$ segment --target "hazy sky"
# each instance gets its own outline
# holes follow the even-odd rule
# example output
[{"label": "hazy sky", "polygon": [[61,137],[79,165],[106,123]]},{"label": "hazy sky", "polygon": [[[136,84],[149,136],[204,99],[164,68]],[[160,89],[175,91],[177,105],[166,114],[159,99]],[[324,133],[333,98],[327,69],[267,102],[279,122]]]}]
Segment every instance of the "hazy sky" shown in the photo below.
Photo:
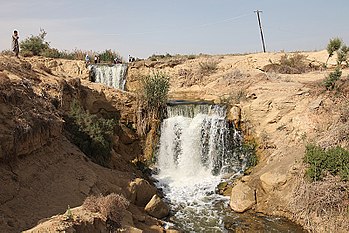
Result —
[{"label": "hazy sky", "polygon": [[79,49],[101,51],[109,48],[117,51],[126,58],[128,54],[138,57],[144,58],[154,54],[196,54],[200,53],[219,54],[255,52],[262,50],[258,25],[254,10],[258,9],[264,11],[261,15],[267,50],[271,51],[320,50],[325,48],[330,38],[339,36],[349,45],[349,0],[343,0],[172,0],[78,0],[0,0],[0,50],[10,49],[11,35],[14,29],[18,29],[21,41],[32,34],[37,35],[41,27],[48,33],[46,38],[52,46],[61,50]]}]

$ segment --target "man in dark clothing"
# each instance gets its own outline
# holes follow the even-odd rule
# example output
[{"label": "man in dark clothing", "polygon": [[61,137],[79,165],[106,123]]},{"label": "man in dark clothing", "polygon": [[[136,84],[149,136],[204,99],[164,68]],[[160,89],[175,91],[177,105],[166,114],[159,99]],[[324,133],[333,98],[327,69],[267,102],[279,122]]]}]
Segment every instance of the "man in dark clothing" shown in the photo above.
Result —
[{"label": "man in dark clothing", "polygon": [[19,51],[19,45],[18,41],[19,37],[18,35],[18,31],[15,30],[13,35],[12,36],[12,50],[14,53],[16,57],[18,57]]}]

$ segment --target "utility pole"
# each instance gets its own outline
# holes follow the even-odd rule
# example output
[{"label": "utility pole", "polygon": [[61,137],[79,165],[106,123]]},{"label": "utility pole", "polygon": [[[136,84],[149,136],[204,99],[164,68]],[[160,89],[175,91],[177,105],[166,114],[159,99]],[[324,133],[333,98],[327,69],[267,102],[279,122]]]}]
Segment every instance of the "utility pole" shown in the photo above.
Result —
[{"label": "utility pole", "polygon": [[255,10],[257,11],[254,11],[257,15],[258,22],[260,30],[261,37],[264,54],[266,51],[264,39],[264,37],[261,24],[260,15],[259,13],[263,12],[259,10]]}]

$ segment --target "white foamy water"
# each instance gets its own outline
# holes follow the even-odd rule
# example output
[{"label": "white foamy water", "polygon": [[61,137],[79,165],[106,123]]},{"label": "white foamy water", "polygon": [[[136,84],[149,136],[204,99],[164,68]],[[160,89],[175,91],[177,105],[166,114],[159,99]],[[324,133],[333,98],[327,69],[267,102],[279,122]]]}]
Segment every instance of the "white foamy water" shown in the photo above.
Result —
[{"label": "white foamy water", "polygon": [[187,232],[223,232],[222,208],[228,204],[228,198],[223,197],[215,194],[215,188],[221,180],[220,175],[227,171],[236,173],[242,170],[243,167],[237,156],[232,151],[229,142],[233,142],[232,137],[238,137],[239,135],[229,130],[225,117],[225,110],[223,107],[210,105],[179,105],[168,108],[168,118],[163,121],[161,129],[160,145],[157,165],[160,173],[155,177],[159,180],[159,185],[163,190],[166,198],[169,202],[175,214],[174,218],[177,225]]},{"label": "white foamy water", "polygon": [[126,64],[116,64],[114,65],[89,65],[90,75],[90,80],[94,82],[101,83],[108,86],[118,89],[123,90],[125,89],[126,80],[127,66]]}]

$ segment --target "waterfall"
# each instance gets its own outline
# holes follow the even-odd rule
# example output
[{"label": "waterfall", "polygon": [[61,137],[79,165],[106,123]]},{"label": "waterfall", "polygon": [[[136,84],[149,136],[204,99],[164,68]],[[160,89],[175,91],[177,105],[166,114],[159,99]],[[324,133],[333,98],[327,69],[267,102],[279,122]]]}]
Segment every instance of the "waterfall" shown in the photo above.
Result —
[{"label": "waterfall", "polygon": [[90,80],[93,82],[101,83],[108,86],[113,87],[117,89],[124,90],[125,88],[127,68],[127,64],[104,65],[98,65],[100,64],[96,65],[89,65],[90,75]]},{"label": "waterfall", "polygon": [[[187,105],[179,105],[169,106],[167,110],[168,118],[162,122],[157,164],[159,172],[156,177],[159,181],[158,185],[164,190],[165,196],[171,204],[172,209],[176,211],[175,218],[187,231],[202,232],[209,230],[220,232],[222,221],[218,216],[218,212],[211,208],[217,200],[228,201],[214,193],[215,188],[221,180],[221,175],[228,172],[234,174],[241,173],[244,169],[244,160],[241,154],[234,152],[234,147],[241,146],[241,135],[233,128],[229,128],[226,119],[226,110],[224,107],[215,105],[200,105],[191,104]],[[200,222],[193,220],[200,219]]]}]

